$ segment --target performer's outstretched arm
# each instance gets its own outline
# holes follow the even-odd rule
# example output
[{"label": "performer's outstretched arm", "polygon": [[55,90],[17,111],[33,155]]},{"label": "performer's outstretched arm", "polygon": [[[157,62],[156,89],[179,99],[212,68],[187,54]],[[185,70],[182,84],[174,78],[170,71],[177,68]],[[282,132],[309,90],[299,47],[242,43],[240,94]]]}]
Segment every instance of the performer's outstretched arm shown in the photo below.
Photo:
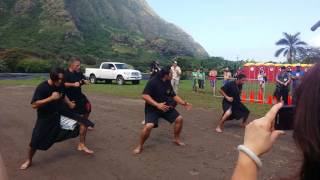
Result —
[{"label": "performer's outstretched arm", "polygon": [[183,106],[188,110],[190,110],[192,108],[192,104],[191,104],[184,100],[180,97],[178,96],[174,96],[173,99],[179,104]]},{"label": "performer's outstretched arm", "polygon": [[40,107],[53,101],[58,100],[61,96],[59,92],[53,92],[51,96],[47,98],[40,100],[38,100],[34,102],[30,105],[32,105],[32,108],[36,109]]}]

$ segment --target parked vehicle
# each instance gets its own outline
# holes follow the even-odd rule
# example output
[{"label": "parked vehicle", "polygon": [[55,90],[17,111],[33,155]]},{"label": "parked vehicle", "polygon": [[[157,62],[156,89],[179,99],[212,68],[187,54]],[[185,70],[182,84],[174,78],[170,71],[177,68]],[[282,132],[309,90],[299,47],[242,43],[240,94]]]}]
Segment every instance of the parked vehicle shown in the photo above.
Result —
[{"label": "parked vehicle", "polygon": [[121,85],[128,81],[131,81],[133,85],[134,84],[139,84],[142,77],[141,72],[137,70],[131,69],[130,69],[128,65],[124,63],[114,62],[105,62],[101,63],[100,68],[86,68],[85,71],[85,76],[89,79],[91,83],[96,83],[100,80],[104,80],[106,84],[107,83],[112,83],[113,80],[115,80],[117,84]]}]

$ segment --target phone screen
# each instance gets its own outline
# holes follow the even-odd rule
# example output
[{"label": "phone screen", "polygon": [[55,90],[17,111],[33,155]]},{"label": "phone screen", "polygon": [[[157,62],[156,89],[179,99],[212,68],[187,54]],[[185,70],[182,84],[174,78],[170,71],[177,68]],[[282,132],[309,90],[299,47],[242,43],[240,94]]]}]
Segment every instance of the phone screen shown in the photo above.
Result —
[{"label": "phone screen", "polygon": [[293,130],[294,121],[295,107],[296,106],[283,106],[278,112],[276,116],[275,123],[274,127],[275,127],[276,130]]}]

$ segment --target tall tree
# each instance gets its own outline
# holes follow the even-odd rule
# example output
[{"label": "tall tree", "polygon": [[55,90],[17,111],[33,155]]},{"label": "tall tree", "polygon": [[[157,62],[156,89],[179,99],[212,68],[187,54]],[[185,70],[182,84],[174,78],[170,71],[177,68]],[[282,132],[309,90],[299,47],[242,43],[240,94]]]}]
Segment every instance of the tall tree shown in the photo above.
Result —
[{"label": "tall tree", "polygon": [[283,34],[284,36],[285,37],[276,42],[276,45],[281,46],[285,46],[276,51],[275,56],[275,57],[279,57],[280,54],[283,54],[284,57],[288,57],[287,58],[288,63],[292,63],[297,53],[303,52],[304,50],[304,46],[306,46],[308,44],[303,41],[301,41],[299,37],[300,33],[297,33],[293,35],[289,34],[284,32]]},{"label": "tall tree", "polygon": [[296,59],[303,63],[317,63],[315,62],[319,61],[320,57],[320,48],[314,47],[307,47],[302,53],[298,53],[296,57]]}]

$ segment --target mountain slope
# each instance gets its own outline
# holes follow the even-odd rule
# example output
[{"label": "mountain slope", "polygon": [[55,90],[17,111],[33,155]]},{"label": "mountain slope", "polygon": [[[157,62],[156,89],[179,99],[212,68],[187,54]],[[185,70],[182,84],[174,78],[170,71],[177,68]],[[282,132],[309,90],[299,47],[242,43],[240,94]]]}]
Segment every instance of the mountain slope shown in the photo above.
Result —
[{"label": "mountain slope", "polygon": [[149,6],[145,0],[0,0],[0,48],[4,49],[19,48],[44,55],[48,54],[52,55],[56,55],[63,58],[74,55],[85,57],[121,59],[143,60],[154,58],[167,59],[176,56],[208,57],[207,52],[187,34],[182,30],[176,26],[161,19]]}]

